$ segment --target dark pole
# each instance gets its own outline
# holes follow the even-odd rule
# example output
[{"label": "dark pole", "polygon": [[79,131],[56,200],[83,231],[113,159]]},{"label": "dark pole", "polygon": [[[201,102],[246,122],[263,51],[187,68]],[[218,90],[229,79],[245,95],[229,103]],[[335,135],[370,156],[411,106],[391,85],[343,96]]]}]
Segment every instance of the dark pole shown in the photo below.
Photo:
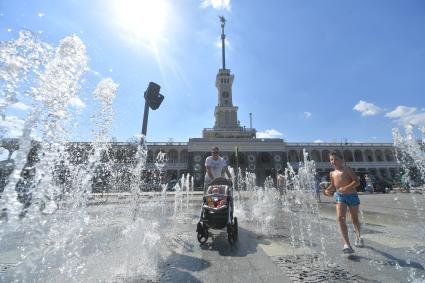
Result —
[{"label": "dark pole", "polygon": [[222,42],[222,63],[223,71],[225,68],[225,38],[224,29],[226,20],[225,20],[224,16],[219,16],[221,23],[222,32],[221,36]]},{"label": "dark pole", "polygon": [[249,113],[250,125],[251,130],[252,128],[252,113]]},{"label": "dark pole", "polygon": [[[341,138],[340,146],[341,146],[342,155],[344,163],[344,166],[346,166],[346,161],[344,157],[344,152],[343,141],[342,143],[343,139]],[[345,145],[347,145],[347,140],[348,139],[344,138],[345,142]]]},{"label": "dark pole", "polygon": [[237,145],[235,149],[236,163],[235,177],[235,181],[236,185],[235,183],[236,190],[240,189],[238,187],[238,181],[239,165],[239,150]]},{"label": "dark pole", "polygon": [[[224,71],[225,68],[225,35],[223,34],[221,35],[222,43],[222,65]],[[225,25],[221,26],[224,27],[224,26]],[[223,29],[224,31],[224,28]]]},{"label": "dark pole", "polygon": [[145,99],[145,104],[143,120],[142,133],[145,137],[147,132],[147,127],[149,111],[149,104]]}]

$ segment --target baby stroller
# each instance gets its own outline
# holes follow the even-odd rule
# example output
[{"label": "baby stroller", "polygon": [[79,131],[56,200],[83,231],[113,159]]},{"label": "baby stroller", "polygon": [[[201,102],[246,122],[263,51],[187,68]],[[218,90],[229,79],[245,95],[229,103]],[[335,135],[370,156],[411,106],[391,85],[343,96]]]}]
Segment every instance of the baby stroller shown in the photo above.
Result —
[{"label": "baby stroller", "polygon": [[197,239],[202,244],[208,240],[209,234],[208,229],[220,229],[227,228],[228,240],[231,245],[235,243],[238,237],[238,225],[237,218],[232,216],[234,208],[233,203],[233,187],[232,182],[222,177],[212,180],[203,198],[203,202],[201,212],[200,219],[197,225]]}]

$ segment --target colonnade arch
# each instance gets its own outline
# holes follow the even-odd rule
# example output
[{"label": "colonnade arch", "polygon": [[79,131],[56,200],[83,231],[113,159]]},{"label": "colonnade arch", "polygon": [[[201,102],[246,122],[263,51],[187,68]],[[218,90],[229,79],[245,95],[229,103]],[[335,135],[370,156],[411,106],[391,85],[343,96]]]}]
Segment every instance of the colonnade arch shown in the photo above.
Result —
[{"label": "colonnade arch", "polygon": [[[310,158],[316,162],[329,162],[329,154],[331,151],[335,151],[343,157],[345,161],[350,162],[394,162],[395,158],[394,155],[393,150],[389,149],[372,149],[368,148],[364,149],[326,149],[322,150],[316,149],[311,150],[310,154]],[[293,163],[299,162],[303,160],[303,151],[301,150],[289,149],[287,153],[288,158],[288,162]]]},{"label": "colonnade arch", "polygon": [[354,161],[357,162],[362,162],[364,161],[363,156],[363,154],[361,150],[356,149],[354,152]]},{"label": "colonnade arch", "polygon": [[290,150],[288,153],[288,161],[291,162],[299,162],[300,160],[298,156],[297,151],[293,150]]},{"label": "colonnade arch", "polygon": [[384,152],[385,158],[386,161],[390,162],[394,161],[394,155],[392,151],[388,149],[387,148]]},{"label": "colonnade arch", "polygon": [[329,156],[330,151],[328,150],[323,150],[322,153],[322,162],[328,162],[330,161]]},{"label": "colonnade arch", "polygon": [[180,154],[180,162],[183,163],[187,163],[188,161],[189,155],[187,150],[185,149],[181,151]]},{"label": "colonnade arch", "polygon": [[168,151],[167,156],[167,162],[170,163],[178,163],[178,154],[177,150],[173,149],[172,149]]},{"label": "colonnade arch", "polygon": [[346,150],[348,149],[344,150],[343,155],[345,161],[349,162],[353,162],[354,158],[353,159],[353,154],[351,150]]},{"label": "colonnade arch", "polygon": [[321,162],[322,160],[320,152],[317,150],[312,150],[311,153],[311,159],[315,161],[316,162]]},{"label": "colonnade arch", "polygon": [[[172,148],[171,150],[165,151],[161,149],[158,149],[154,151],[150,149],[148,150],[147,155],[147,163],[154,163],[157,157],[160,152],[165,153],[166,153],[167,162],[172,164],[179,163],[187,163],[189,158],[189,154],[187,149],[184,149],[179,152],[177,149]],[[208,155],[204,157],[206,158]]]},{"label": "colonnade arch", "polygon": [[365,154],[366,158],[365,158],[367,162],[372,162],[374,161],[373,152],[371,150],[367,149],[366,151],[365,149]]},{"label": "colonnade arch", "polygon": [[375,160],[379,162],[385,161],[384,160],[383,154],[381,150],[377,149],[376,151],[375,149]]}]

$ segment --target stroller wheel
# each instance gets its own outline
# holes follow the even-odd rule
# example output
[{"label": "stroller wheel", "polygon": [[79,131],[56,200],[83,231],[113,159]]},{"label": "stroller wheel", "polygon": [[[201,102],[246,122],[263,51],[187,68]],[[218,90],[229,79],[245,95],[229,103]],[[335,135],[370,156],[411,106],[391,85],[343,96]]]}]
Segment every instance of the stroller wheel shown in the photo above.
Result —
[{"label": "stroller wheel", "polygon": [[209,234],[207,229],[205,229],[203,233],[199,233],[197,234],[197,238],[199,242],[199,243],[203,244],[206,243],[207,239],[208,241]]},{"label": "stroller wheel", "polygon": [[197,238],[198,240],[201,244],[205,243],[208,239],[209,235],[208,230],[204,224],[200,222],[199,222],[197,226],[197,231],[196,229],[197,234]]}]

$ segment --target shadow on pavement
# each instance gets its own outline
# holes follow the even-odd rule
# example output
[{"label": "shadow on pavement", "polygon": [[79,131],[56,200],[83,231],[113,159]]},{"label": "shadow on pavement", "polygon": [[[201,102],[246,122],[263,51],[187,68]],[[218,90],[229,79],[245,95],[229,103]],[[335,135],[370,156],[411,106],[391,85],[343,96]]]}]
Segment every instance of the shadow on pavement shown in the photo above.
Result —
[{"label": "shadow on pavement", "polygon": [[205,244],[200,245],[201,249],[204,250],[217,251],[220,255],[224,256],[237,257],[244,257],[250,254],[256,253],[258,244],[270,245],[269,241],[262,239],[258,239],[256,234],[243,228],[239,227],[239,231],[238,240],[233,246],[230,245],[227,238],[227,233],[222,231],[220,232],[215,232]]},{"label": "shadow on pavement", "polygon": [[203,282],[190,273],[201,271],[206,268],[210,266],[209,262],[203,259],[198,258],[187,255],[176,253],[175,252],[164,260],[165,261],[160,264],[161,268],[161,273],[160,282]]},{"label": "shadow on pavement", "polygon": [[200,271],[210,266],[210,263],[206,260],[186,255],[173,252],[173,254],[168,257],[167,258],[165,262],[166,266],[172,267],[179,268],[194,272],[196,271]]},{"label": "shadow on pavement", "polygon": [[414,261],[411,261],[407,262],[406,260],[400,259],[386,252],[382,251],[370,246],[366,246],[363,248],[366,248],[383,256],[387,258],[388,260],[384,263],[392,266],[396,266],[397,264],[401,267],[407,267],[414,268],[420,270],[425,270],[423,266],[419,263]]},{"label": "shadow on pavement", "polygon": [[361,256],[355,254],[351,254],[347,256],[346,257],[346,258],[352,261],[357,262],[366,261],[370,261],[371,259],[367,257]]}]

